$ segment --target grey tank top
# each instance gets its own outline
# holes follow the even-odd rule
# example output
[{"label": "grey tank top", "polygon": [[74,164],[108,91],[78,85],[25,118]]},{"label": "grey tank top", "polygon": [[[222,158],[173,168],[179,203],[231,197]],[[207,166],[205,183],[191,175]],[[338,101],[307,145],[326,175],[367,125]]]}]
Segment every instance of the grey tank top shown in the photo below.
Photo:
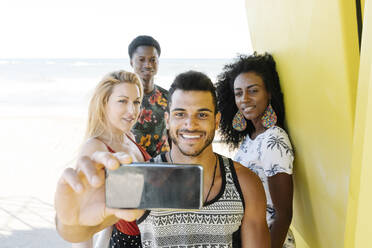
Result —
[{"label": "grey tank top", "polygon": [[[209,201],[199,210],[184,210],[174,209],[155,210],[147,211],[145,215],[137,221],[141,234],[142,245],[144,248],[151,247],[240,247],[240,229],[241,223],[244,213],[244,202],[243,197],[233,164],[232,160],[221,155],[218,155],[220,166],[222,181],[221,189],[218,195],[213,199]],[[164,154],[161,154],[154,158],[154,162],[167,162]]]}]

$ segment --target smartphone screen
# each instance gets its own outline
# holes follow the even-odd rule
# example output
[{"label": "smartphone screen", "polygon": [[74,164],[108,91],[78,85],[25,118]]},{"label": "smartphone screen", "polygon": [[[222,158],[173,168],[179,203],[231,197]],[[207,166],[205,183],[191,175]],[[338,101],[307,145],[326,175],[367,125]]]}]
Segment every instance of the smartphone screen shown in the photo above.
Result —
[{"label": "smartphone screen", "polygon": [[131,208],[142,209],[170,208],[177,209],[198,209],[202,207],[203,168],[199,165],[172,164],[166,163],[133,163],[128,165],[121,165],[117,170],[106,170],[106,205],[111,208],[133,209]]}]

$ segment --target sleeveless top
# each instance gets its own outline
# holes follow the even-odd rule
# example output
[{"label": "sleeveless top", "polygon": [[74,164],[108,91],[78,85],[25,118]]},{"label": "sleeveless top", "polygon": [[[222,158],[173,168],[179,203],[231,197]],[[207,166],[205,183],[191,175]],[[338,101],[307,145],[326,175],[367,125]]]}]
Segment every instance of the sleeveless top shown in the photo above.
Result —
[{"label": "sleeveless top", "polygon": [[[143,156],[145,162],[146,161],[147,161],[151,159],[151,157],[144,148],[131,138],[130,136],[126,135],[137,147],[140,151]],[[114,153],[116,153],[113,149],[102,141],[103,140],[99,140],[104,144],[105,144],[105,145],[109,151],[109,152]]]},{"label": "sleeveless top", "polygon": [[[205,247],[240,247],[240,229],[241,224],[244,213],[244,201],[242,193],[233,164],[232,160],[222,156],[218,155],[222,180],[221,190],[215,198],[205,203],[202,208],[197,210],[159,209],[148,211],[137,222],[141,232],[142,247]],[[156,162],[167,162],[163,153],[152,160]]]},{"label": "sleeveless top", "polygon": [[[115,227],[123,233],[129,235],[139,235],[139,231],[136,221],[128,222],[123,220],[119,220],[115,225]],[[137,147],[140,151],[143,156],[144,160],[147,161],[152,158],[151,157],[148,153],[147,153],[145,149],[135,142],[131,137],[127,135],[127,136]],[[111,153],[115,153],[115,152],[111,147],[106,144],[101,140],[100,140],[107,148]]]}]

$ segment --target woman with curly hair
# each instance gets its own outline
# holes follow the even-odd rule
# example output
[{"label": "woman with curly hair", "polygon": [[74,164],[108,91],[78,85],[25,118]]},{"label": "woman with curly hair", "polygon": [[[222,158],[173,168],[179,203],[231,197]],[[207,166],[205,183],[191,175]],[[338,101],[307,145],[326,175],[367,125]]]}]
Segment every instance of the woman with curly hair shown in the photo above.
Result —
[{"label": "woman with curly hair", "polygon": [[266,193],[267,203],[267,222],[270,229],[271,243],[272,248],[295,247],[294,237],[289,229],[292,218],[293,187],[292,174],[294,156],[292,147],[284,126],[284,103],[274,59],[271,55],[266,53],[262,55],[255,53],[249,56],[241,55],[232,63],[225,65],[222,73],[218,76],[217,85],[218,108],[221,113],[220,132],[222,141],[227,143],[232,148],[239,148],[234,159],[238,162],[254,171],[261,179]]}]

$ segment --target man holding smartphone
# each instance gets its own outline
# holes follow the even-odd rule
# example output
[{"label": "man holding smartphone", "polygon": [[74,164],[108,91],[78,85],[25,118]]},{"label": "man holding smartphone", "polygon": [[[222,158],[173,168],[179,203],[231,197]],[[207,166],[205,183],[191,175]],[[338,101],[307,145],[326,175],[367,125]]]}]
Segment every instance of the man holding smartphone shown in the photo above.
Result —
[{"label": "man holding smartphone", "polygon": [[[203,166],[203,207],[197,210],[163,209],[154,209],[150,211],[137,210],[110,209],[105,206],[104,193],[104,168],[111,170],[117,169],[120,163],[130,163],[131,159],[129,154],[112,154],[100,152],[93,155],[79,160],[79,171],[68,169],[62,176],[58,184],[55,197],[56,219],[57,230],[62,237],[71,242],[81,242],[90,238],[95,233],[117,222],[120,218],[130,221],[137,220],[141,233],[143,247],[183,247],[187,246],[246,247],[270,247],[269,233],[265,218],[266,212],[266,200],[262,185],[258,177],[248,169],[239,164],[213,152],[212,145],[215,131],[219,124],[220,116],[216,108],[216,96],[215,89],[210,79],[200,72],[191,71],[178,75],[171,86],[169,93],[169,111],[165,115],[166,124],[172,144],[170,152],[157,156],[152,160],[159,162],[198,164]],[[111,238],[110,247],[121,247],[120,238],[121,233],[114,229]]]}]

